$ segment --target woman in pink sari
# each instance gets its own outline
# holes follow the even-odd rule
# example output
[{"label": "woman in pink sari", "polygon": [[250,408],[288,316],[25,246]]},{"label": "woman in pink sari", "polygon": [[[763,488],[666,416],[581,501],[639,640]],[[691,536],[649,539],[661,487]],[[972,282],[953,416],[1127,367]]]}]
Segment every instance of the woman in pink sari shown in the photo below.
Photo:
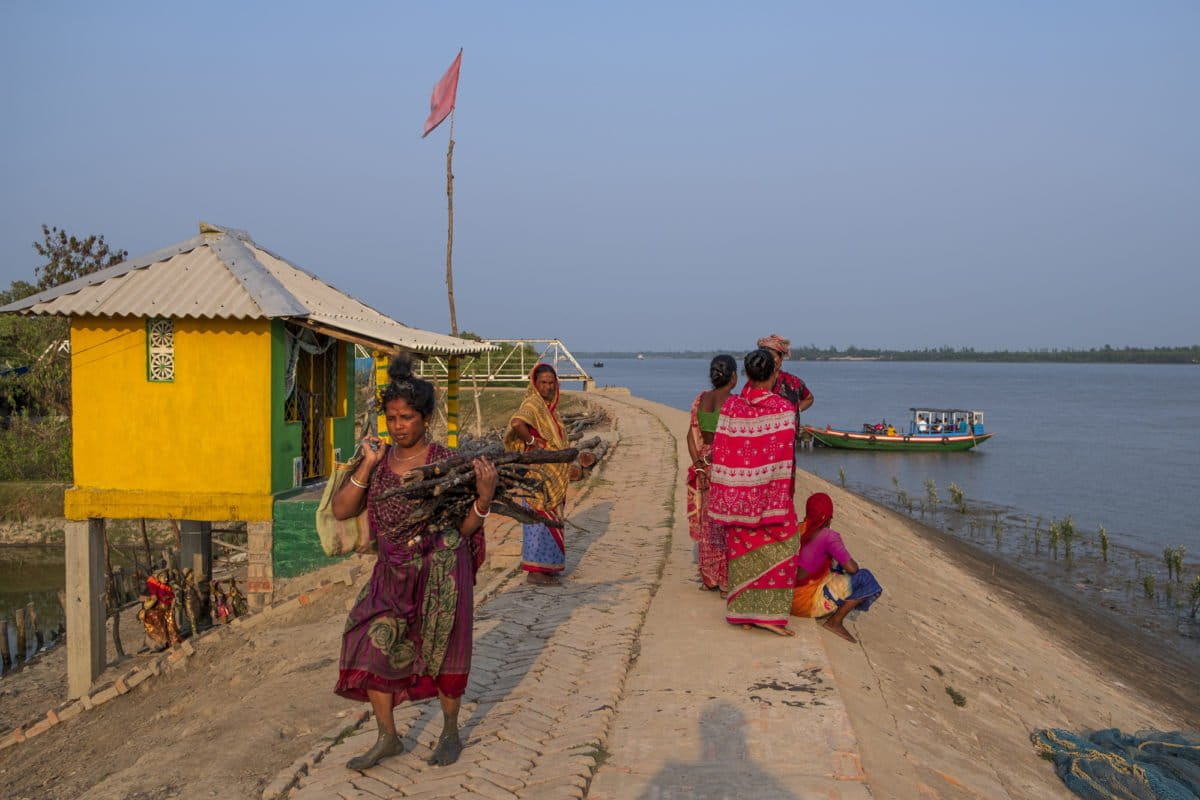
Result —
[{"label": "woman in pink sari", "polygon": [[691,538],[697,542],[699,571],[702,590],[727,592],[727,561],[725,531],[721,525],[713,523],[707,512],[712,443],[721,408],[730,395],[737,382],[737,369],[735,360],[730,355],[717,355],[710,364],[710,380],[714,388],[697,395],[692,407],[687,442],[692,464],[689,468],[687,478],[687,511]]},{"label": "woman in pink sari", "polygon": [[729,580],[727,622],[760,627],[782,635],[794,635],[788,624],[796,573],[795,557],[799,543],[792,489],[794,466],[795,406],[771,391],[778,370],[771,352],[760,348],[746,356],[745,367],[748,382],[740,394],[730,397],[723,406],[713,442],[711,481],[708,509],[711,520],[726,526]]}]

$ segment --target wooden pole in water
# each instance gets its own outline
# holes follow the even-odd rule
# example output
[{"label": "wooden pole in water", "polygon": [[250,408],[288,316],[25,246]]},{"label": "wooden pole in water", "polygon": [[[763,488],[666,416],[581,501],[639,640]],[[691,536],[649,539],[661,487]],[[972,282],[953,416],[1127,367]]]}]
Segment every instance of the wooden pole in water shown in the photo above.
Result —
[{"label": "wooden pole in water", "polygon": [[13,661],[8,638],[8,620],[0,617],[0,666],[4,671],[8,671],[13,665]]},{"label": "wooden pole in water", "polygon": [[19,663],[25,660],[27,647],[25,616],[25,609],[21,608],[14,609],[14,624],[16,632],[16,652],[14,655],[14,663]]},{"label": "wooden pole in water", "polygon": [[32,636],[35,652],[41,649],[42,645],[42,636],[38,625],[36,608],[33,602],[26,603],[26,616],[28,628]]}]

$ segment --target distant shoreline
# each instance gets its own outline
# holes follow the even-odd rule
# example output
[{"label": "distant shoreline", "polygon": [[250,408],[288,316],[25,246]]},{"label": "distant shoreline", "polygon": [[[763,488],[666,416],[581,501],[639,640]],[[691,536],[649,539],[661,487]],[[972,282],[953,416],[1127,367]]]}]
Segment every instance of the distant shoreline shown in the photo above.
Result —
[{"label": "distant shoreline", "polygon": [[[852,347],[842,350],[832,348],[792,347],[792,361],[870,361],[990,363],[1079,363],[1200,365],[1200,345],[1151,348],[1114,348],[1107,346],[1085,350],[1063,349],[1044,349],[1024,351],[977,351],[971,348],[943,348],[916,350],[888,350]],[[746,351],[744,347],[724,350],[699,351],[582,351],[575,354],[577,358],[587,360],[653,358],[688,359],[709,359],[721,353],[740,355]]]}]

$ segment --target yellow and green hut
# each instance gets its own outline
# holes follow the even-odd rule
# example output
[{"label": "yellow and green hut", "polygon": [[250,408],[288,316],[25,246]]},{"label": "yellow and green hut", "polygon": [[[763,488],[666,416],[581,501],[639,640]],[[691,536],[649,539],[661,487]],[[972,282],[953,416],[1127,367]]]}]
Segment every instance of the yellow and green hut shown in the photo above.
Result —
[{"label": "yellow and green hut", "polygon": [[356,347],[382,359],[403,352],[422,357],[478,354],[493,346],[409,327],[357,300],[260,245],[245,232],[202,223],[197,236],[0,308],[0,312],[65,316],[70,318],[73,486],[66,491],[68,620],[72,644],[88,637],[87,658],[70,652],[72,695],[83,691],[103,665],[103,616],[99,519],[174,519],[203,534],[211,522],[247,522],[249,553],[248,593],[252,602],[269,601],[276,577],[313,566],[321,555],[312,524],[312,503],[296,502],[312,484],[328,477],[334,461],[351,456],[367,409],[357,409],[355,390]]}]

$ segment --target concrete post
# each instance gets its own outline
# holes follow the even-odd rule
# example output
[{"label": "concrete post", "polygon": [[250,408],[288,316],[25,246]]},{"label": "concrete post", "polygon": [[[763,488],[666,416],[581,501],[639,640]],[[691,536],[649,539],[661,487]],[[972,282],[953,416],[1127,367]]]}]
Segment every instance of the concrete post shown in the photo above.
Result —
[{"label": "concrete post", "polygon": [[209,609],[210,593],[209,589],[212,570],[212,522],[182,520],[180,524],[181,532],[181,567],[193,569],[193,577],[200,600],[200,607],[198,615],[202,620],[208,617]]},{"label": "concrete post", "polygon": [[83,521],[67,521],[65,536],[66,603],[68,695],[76,699],[88,692],[93,682],[103,670],[106,664],[104,580],[103,521],[97,517]]},{"label": "concrete post", "polygon": [[247,599],[251,609],[257,610],[273,601],[273,521],[253,521],[247,523],[248,545],[248,560]]}]

